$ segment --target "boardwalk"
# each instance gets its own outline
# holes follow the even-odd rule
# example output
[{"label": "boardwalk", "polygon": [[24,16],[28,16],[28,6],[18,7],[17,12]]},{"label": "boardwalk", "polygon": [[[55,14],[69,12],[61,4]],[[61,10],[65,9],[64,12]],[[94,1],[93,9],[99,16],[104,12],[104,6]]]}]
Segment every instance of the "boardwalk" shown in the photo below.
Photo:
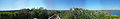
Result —
[{"label": "boardwalk", "polygon": [[55,14],[50,17],[47,19],[59,19],[61,18],[57,15],[59,14]]}]

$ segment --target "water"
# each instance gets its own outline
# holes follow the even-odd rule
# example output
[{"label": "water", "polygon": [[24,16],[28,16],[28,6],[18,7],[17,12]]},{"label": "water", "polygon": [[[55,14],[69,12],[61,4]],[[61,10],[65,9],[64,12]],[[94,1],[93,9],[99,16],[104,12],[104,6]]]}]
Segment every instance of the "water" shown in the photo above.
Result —
[{"label": "water", "polygon": [[113,15],[119,15],[120,17],[120,11],[103,11]]}]

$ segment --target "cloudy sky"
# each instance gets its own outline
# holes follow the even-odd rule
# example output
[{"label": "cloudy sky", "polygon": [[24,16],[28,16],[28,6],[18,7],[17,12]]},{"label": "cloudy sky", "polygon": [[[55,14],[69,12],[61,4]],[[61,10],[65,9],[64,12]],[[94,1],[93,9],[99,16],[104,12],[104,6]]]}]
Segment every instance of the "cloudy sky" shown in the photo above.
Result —
[{"label": "cloudy sky", "polygon": [[47,9],[51,9],[62,10],[67,10],[71,8],[81,8],[93,10],[120,10],[120,0],[0,0],[0,10],[17,10],[25,8],[36,8],[43,7]]}]

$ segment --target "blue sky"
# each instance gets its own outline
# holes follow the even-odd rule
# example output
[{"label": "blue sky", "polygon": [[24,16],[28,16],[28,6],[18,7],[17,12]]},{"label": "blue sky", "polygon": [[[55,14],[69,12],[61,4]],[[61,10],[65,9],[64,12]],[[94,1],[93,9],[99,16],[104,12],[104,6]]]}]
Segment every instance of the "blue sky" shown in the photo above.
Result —
[{"label": "blue sky", "polygon": [[120,10],[120,0],[0,0],[0,10],[17,10],[25,8],[36,8],[43,7],[47,9],[52,9],[55,10],[53,9],[58,10],[69,10],[71,8],[82,8],[92,10]]}]

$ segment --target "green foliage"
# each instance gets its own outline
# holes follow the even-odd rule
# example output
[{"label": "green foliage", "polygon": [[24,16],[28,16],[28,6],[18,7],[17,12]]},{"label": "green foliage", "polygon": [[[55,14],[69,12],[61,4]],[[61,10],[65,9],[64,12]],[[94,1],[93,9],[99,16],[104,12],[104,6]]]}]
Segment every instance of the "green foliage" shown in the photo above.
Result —
[{"label": "green foliage", "polygon": [[[110,19],[113,18],[114,19],[115,18],[115,19],[119,19],[120,16],[116,16],[116,15],[110,15],[110,14],[107,14],[104,12],[103,11],[99,11],[99,10],[87,10],[87,9],[82,9],[82,8],[74,8],[74,10],[72,10],[72,8],[70,10],[62,10],[62,11],[61,10],[47,10],[47,9],[43,9],[41,6],[39,9],[22,9],[20,11],[14,11],[14,12],[12,12],[10,11],[10,12],[0,12],[0,19],[5,19],[5,18],[8,18],[8,19],[14,19],[14,18],[22,18],[24,19],[27,18],[27,19],[38,18],[38,19],[46,19],[55,14],[59,14],[59,16],[61,19]],[[1,18],[4,17],[4,18]],[[21,15],[21,14],[23,14]],[[26,15],[26,14],[28,14]],[[27,17],[27,16],[29,16]],[[24,18],[25,17],[25,18]],[[117,17],[117,18],[116,18]]]}]

